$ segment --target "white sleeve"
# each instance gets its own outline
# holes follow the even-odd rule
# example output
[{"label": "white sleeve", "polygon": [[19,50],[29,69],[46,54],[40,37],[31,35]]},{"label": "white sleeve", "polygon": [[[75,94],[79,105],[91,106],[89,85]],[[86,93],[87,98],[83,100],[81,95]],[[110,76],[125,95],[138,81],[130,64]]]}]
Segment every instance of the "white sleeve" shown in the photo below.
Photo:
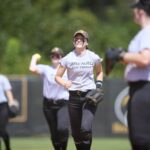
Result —
[{"label": "white sleeve", "polygon": [[104,60],[103,59],[99,57],[100,56],[94,53],[94,55],[93,56],[95,65],[100,63]]},{"label": "white sleeve", "polygon": [[60,63],[63,67],[67,68],[67,63],[68,65],[67,61],[67,57],[65,55],[65,57],[61,59]]},{"label": "white sleeve", "polygon": [[143,50],[141,49],[146,49],[146,48],[150,49],[150,39],[149,35],[150,37],[150,32],[144,32],[144,34],[143,34],[139,43],[140,49]]},{"label": "white sleeve", "polygon": [[37,67],[40,74],[44,74],[46,66],[41,64],[38,64]]}]

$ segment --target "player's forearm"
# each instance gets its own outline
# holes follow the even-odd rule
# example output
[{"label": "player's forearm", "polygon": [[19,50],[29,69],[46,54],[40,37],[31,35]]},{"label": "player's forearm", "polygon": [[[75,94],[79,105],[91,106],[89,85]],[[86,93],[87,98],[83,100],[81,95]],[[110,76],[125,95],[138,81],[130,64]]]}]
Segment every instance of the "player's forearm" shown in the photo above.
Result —
[{"label": "player's forearm", "polygon": [[103,80],[103,70],[101,65],[100,68],[99,66],[96,72],[96,80],[104,81]]},{"label": "player's forearm", "polygon": [[13,95],[11,90],[7,90],[9,91],[6,91],[6,94],[8,101],[9,104],[12,104],[14,99]]},{"label": "player's forearm", "polygon": [[140,67],[144,67],[148,65],[149,65],[150,61],[149,57],[148,59],[147,56],[144,56],[140,53],[125,53],[123,57],[123,61],[128,64],[129,63],[133,63]]},{"label": "player's forearm", "polygon": [[103,72],[99,72],[101,73],[97,74],[96,80],[100,80],[103,81]]},{"label": "player's forearm", "polygon": [[40,73],[38,71],[37,64],[37,60],[38,62],[41,58],[41,55],[37,53],[35,54],[33,54],[30,62],[29,69],[30,71],[36,73]]},{"label": "player's forearm", "polygon": [[37,68],[37,59],[34,57],[32,57],[31,60],[29,67],[29,69],[31,72],[35,72]]},{"label": "player's forearm", "polygon": [[56,75],[55,80],[58,84],[64,87],[65,87],[66,82],[62,79],[62,77]]},{"label": "player's forearm", "polygon": [[104,81],[103,80],[103,69],[101,64],[97,64],[95,67],[96,71],[95,69],[96,73],[96,80]]}]

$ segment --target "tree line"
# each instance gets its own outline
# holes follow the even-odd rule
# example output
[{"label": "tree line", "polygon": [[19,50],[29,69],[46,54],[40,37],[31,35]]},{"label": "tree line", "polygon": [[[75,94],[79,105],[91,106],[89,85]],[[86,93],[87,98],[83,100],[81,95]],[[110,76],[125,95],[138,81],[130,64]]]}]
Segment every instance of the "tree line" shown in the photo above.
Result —
[{"label": "tree line", "polygon": [[[61,47],[67,54],[72,48],[72,37],[74,32],[79,29],[83,29],[89,32],[89,48],[97,53],[102,57],[104,57],[105,50],[110,47],[122,47],[127,48],[129,42],[131,38],[137,30],[137,26],[132,22],[132,18],[130,8],[129,9],[130,0],[123,1],[117,0],[112,0],[108,1],[102,0],[60,0],[12,0],[0,0],[0,63],[1,73],[10,74],[28,74],[28,67],[30,59],[32,54],[36,52],[40,53],[43,56],[41,62],[44,63],[49,63],[49,54],[51,49],[55,46]],[[118,66],[116,70],[111,76],[118,76],[122,75],[122,67]]]}]

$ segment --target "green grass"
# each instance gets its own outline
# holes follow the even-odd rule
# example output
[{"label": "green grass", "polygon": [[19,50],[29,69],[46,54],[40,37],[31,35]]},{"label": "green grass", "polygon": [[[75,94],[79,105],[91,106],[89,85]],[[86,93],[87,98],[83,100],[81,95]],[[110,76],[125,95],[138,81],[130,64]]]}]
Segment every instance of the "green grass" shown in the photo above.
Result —
[{"label": "green grass", "polygon": [[[11,138],[11,140],[12,150],[53,150],[53,148],[49,138],[49,137],[15,137]],[[130,144],[127,138],[94,138],[93,141],[92,146],[92,150],[130,150]],[[68,150],[75,150],[75,147],[72,138],[70,138],[68,144]],[[2,149],[0,150],[4,150],[4,146],[2,143]]]}]

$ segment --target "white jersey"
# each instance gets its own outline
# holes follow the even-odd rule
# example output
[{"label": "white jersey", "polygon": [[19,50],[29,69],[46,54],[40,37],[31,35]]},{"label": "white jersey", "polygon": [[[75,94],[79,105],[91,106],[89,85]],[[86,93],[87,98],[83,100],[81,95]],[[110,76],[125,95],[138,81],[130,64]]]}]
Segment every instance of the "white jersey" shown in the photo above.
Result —
[{"label": "white jersey", "polygon": [[[150,49],[150,26],[147,26],[140,31],[138,33],[133,39],[130,43],[128,48],[129,52],[136,53],[137,53],[146,48]],[[140,81],[138,80],[150,81],[150,65],[146,67],[142,68],[143,67],[139,67],[135,64],[128,64],[125,71],[125,79],[128,81]]]},{"label": "white jersey", "polygon": [[93,52],[87,49],[85,54],[81,56],[76,54],[75,50],[73,50],[61,60],[61,65],[67,69],[68,79],[72,82],[72,86],[68,89],[71,91],[79,90],[82,91],[86,91],[90,89],[95,89],[96,87],[95,83],[94,78],[93,70],[95,65],[99,63],[101,63],[102,59],[96,54]]},{"label": "white jersey", "polygon": [[7,102],[7,98],[5,94],[5,91],[9,90],[13,89],[12,88],[9,81],[4,75],[0,75],[0,103]]},{"label": "white jersey", "polygon": [[[55,78],[55,74],[56,76],[57,69],[51,66],[39,64],[37,66],[42,78],[43,78],[43,96],[47,98],[47,99],[51,99],[58,100],[63,99],[67,100],[69,99],[69,95],[68,90],[56,83]],[[67,74],[64,74],[63,78],[65,79],[63,80],[67,80]]]}]

